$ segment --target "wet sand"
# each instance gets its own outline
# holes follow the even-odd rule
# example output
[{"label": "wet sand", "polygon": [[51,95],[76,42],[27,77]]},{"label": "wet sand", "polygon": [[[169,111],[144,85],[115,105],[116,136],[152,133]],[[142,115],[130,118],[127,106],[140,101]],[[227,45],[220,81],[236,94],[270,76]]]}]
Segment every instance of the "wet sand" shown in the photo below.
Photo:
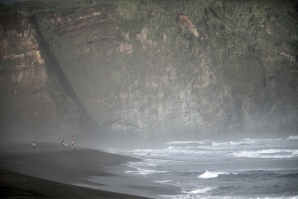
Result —
[{"label": "wet sand", "polygon": [[48,197],[61,198],[152,198],[158,198],[158,195],[168,195],[175,194],[180,191],[175,187],[171,187],[151,182],[147,179],[125,174],[124,170],[132,170],[122,165],[128,162],[141,160],[135,158],[107,153],[101,151],[68,146],[63,148],[61,145],[52,143],[37,143],[35,153],[30,144],[4,145],[0,145],[0,174],[3,184],[3,188],[0,188],[1,192],[1,198],[9,197],[26,198]]},{"label": "wet sand", "polygon": [[84,199],[116,199],[120,198],[127,199],[142,199],[146,197],[140,197],[129,195],[97,190],[70,185],[42,179],[31,177],[24,175],[18,174],[7,170],[0,167],[0,172],[3,183],[3,187],[0,187],[0,198],[26,198],[35,199],[46,198]]}]

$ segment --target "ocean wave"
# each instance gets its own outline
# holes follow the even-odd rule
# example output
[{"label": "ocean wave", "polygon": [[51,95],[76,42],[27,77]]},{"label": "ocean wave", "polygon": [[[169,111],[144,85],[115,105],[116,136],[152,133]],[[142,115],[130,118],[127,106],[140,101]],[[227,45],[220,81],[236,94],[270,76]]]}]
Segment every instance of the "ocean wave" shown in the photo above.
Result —
[{"label": "ocean wave", "polygon": [[200,194],[205,193],[211,191],[215,189],[215,187],[203,187],[205,188],[194,189],[190,191],[185,191],[187,190],[182,191],[182,193],[193,194]]},{"label": "ocean wave", "polygon": [[242,139],[249,142],[266,142],[270,141],[268,142],[273,141],[279,141],[283,140],[283,138],[279,138],[269,139],[259,139],[247,138]]},{"label": "ocean wave", "polygon": [[129,170],[124,172],[126,173],[130,173],[144,175],[153,174],[162,173],[166,173],[169,171],[163,171],[151,170],[139,169],[138,167],[138,170],[133,170],[135,171]]},{"label": "ocean wave", "polygon": [[257,139],[254,139],[246,138],[240,141],[236,141],[222,142],[212,142],[211,144],[216,147],[217,146],[225,146],[223,147],[227,146],[234,147],[232,146],[246,145],[257,144],[255,143],[261,140]]},{"label": "ocean wave", "polygon": [[[257,139],[245,138],[239,141],[234,141],[222,142],[218,142],[212,141],[211,144],[214,147],[227,147],[232,148],[236,147],[241,146],[245,147],[250,145],[257,146],[264,145],[264,143],[267,144],[272,144],[272,142],[277,143],[275,142],[279,142],[283,140],[283,138],[271,139]],[[298,139],[298,136],[291,136],[287,139]]]},{"label": "ocean wave", "polygon": [[[217,199],[216,197],[212,196],[206,196],[206,192],[207,193],[217,188],[215,187],[204,187],[200,188],[196,188],[191,190],[187,190],[187,189],[182,191],[182,194],[174,195],[160,195],[158,196],[162,198],[175,199],[200,199],[204,198],[207,199],[212,198]],[[222,199],[227,197],[220,197]]]},{"label": "ocean wave", "polygon": [[236,145],[240,145],[244,142],[238,142],[231,141],[227,142],[212,142],[212,146],[227,146]]},{"label": "ocean wave", "polygon": [[155,181],[156,183],[167,184],[173,181],[171,180],[163,180],[161,181]]},{"label": "ocean wave", "polygon": [[[232,156],[236,157],[240,157],[257,158],[292,158],[298,155],[298,150],[286,149],[262,149],[264,150],[248,151],[240,151],[231,153]],[[281,153],[288,153],[286,154],[279,154]]]},{"label": "ocean wave", "polygon": [[286,149],[262,149],[264,150],[259,150],[258,153],[294,153],[298,151],[298,150]]},{"label": "ocean wave", "polygon": [[266,142],[270,141],[268,142],[276,141],[280,141],[284,139],[285,138],[275,138],[271,139],[273,138],[269,139],[271,138],[267,139],[257,139],[247,138],[242,139],[249,142]]},{"label": "ocean wave", "polygon": [[259,197],[255,199],[298,199],[298,196],[283,196],[279,197]]},{"label": "ocean wave", "polygon": [[206,171],[202,174],[198,176],[198,178],[207,179],[211,178],[215,178],[219,176],[219,175],[230,174],[226,172],[217,172],[207,171],[209,170]]},{"label": "ocean wave", "polygon": [[119,154],[120,153],[119,150],[112,149],[108,148],[104,149],[94,148],[91,149],[100,150],[107,153]]},{"label": "ocean wave", "polygon": [[179,147],[168,146],[170,147],[166,148],[170,150],[174,149],[181,148]]},{"label": "ocean wave", "polygon": [[166,149],[159,150],[161,149],[156,150],[152,149],[134,149],[136,150],[126,152],[125,155],[142,156],[142,157],[145,156],[166,156],[170,155],[169,152],[168,154]]},{"label": "ocean wave", "polygon": [[177,141],[167,142],[166,144],[171,145],[175,145],[190,144],[203,144],[207,142],[210,142],[210,140],[204,140],[202,141]]},{"label": "ocean wave", "polygon": [[192,195],[188,196],[189,195],[180,194],[178,195],[157,195],[162,198],[173,199],[195,199]]},{"label": "ocean wave", "polygon": [[168,149],[159,150],[145,151],[141,151],[130,153],[134,155],[145,156],[161,156],[161,157],[173,155],[199,155],[208,154],[212,154],[216,153],[217,154],[221,152],[219,151],[209,151],[205,149],[200,150],[200,148],[183,148],[171,147],[166,148]]},{"label": "ocean wave", "polygon": [[294,140],[298,139],[298,136],[290,136],[286,139]]},{"label": "ocean wave", "polygon": [[247,169],[240,169],[236,170],[237,172],[241,172],[256,171],[295,171],[297,170],[298,172],[298,167],[296,168],[263,168]]},{"label": "ocean wave", "polygon": [[198,147],[192,148],[194,147],[189,148],[175,147],[169,146],[168,148],[159,150],[143,150],[139,149],[132,151],[126,153],[125,155],[142,156],[142,157],[147,156],[147,157],[154,156],[158,156],[162,157],[176,155],[195,155],[216,154],[220,154],[224,153],[224,152],[217,150],[210,150],[209,151],[210,147]]},{"label": "ocean wave", "polygon": [[149,149],[136,149],[131,152],[137,153],[141,152],[142,153],[146,152],[147,153],[153,152],[157,150]]},{"label": "ocean wave", "polygon": [[249,197],[249,198],[246,196],[247,197],[239,196],[199,196],[195,196],[195,197],[191,194],[187,195],[183,195],[182,194],[178,195],[159,195],[159,197],[170,199],[244,199],[242,198],[253,199],[298,199],[298,196],[290,196],[272,197]]},{"label": "ocean wave", "polygon": [[162,171],[148,170],[144,170],[132,171],[128,170],[130,171],[124,171],[124,173],[132,173],[136,174],[145,175],[156,173],[165,173],[168,171]]}]

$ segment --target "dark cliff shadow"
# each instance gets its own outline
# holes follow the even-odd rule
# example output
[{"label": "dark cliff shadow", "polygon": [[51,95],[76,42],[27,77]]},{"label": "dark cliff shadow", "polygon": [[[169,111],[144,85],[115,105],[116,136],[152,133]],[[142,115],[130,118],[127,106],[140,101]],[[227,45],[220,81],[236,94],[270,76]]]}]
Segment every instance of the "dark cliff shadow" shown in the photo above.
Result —
[{"label": "dark cliff shadow", "polygon": [[78,111],[80,115],[80,122],[79,126],[92,137],[98,133],[100,129],[99,125],[96,122],[89,114],[87,110],[78,97],[68,79],[64,72],[62,70],[59,62],[51,50],[49,44],[44,37],[41,31],[34,15],[29,18],[33,25],[37,34],[36,38],[39,44],[39,46],[43,56],[44,57],[48,67],[50,67],[51,71],[53,71],[57,78],[65,94],[72,99],[72,101],[76,104]]}]

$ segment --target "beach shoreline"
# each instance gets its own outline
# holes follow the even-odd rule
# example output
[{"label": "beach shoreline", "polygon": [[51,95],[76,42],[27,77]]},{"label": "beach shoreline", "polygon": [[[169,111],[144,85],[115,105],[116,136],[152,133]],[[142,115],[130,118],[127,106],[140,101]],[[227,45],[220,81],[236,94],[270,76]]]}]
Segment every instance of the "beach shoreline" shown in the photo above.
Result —
[{"label": "beach shoreline", "polygon": [[[68,198],[92,198],[94,194],[98,198],[159,198],[158,195],[170,195],[175,194],[180,191],[178,187],[172,187],[154,183],[136,176],[124,174],[126,168],[123,164],[134,161],[142,161],[136,158],[104,152],[97,150],[78,147],[72,148],[71,146],[63,147],[56,143],[38,143],[34,152],[30,144],[6,144],[0,146],[0,175],[4,187],[1,191],[7,195],[13,194],[10,189],[19,190],[23,193],[30,194],[35,198],[34,194],[47,196],[48,195],[58,198],[65,198],[64,195],[74,195]],[[58,187],[59,192],[49,187]]]}]

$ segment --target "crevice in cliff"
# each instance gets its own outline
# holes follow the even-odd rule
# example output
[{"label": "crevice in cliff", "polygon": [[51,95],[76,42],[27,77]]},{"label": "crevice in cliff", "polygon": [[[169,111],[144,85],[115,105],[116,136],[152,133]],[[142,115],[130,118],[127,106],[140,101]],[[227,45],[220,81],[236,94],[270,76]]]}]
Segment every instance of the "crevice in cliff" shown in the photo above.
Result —
[{"label": "crevice in cliff", "polygon": [[37,36],[36,37],[40,47],[40,49],[47,63],[47,66],[50,67],[55,74],[66,95],[72,99],[72,100],[76,105],[79,113],[82,120],[80,124],[83,125],[84,130],[88,129],[92,131],[97,127],[99,126],[89,114],[86,108],[80,100],[74,90],[72,86],[67,77],[63,71],[60,66],[60,63],[55,56],[51,50],[49,44],[44,37],[40,29],[37,21],[36,20],[35,16],[31,16],[30,19],[36,31]]}]

